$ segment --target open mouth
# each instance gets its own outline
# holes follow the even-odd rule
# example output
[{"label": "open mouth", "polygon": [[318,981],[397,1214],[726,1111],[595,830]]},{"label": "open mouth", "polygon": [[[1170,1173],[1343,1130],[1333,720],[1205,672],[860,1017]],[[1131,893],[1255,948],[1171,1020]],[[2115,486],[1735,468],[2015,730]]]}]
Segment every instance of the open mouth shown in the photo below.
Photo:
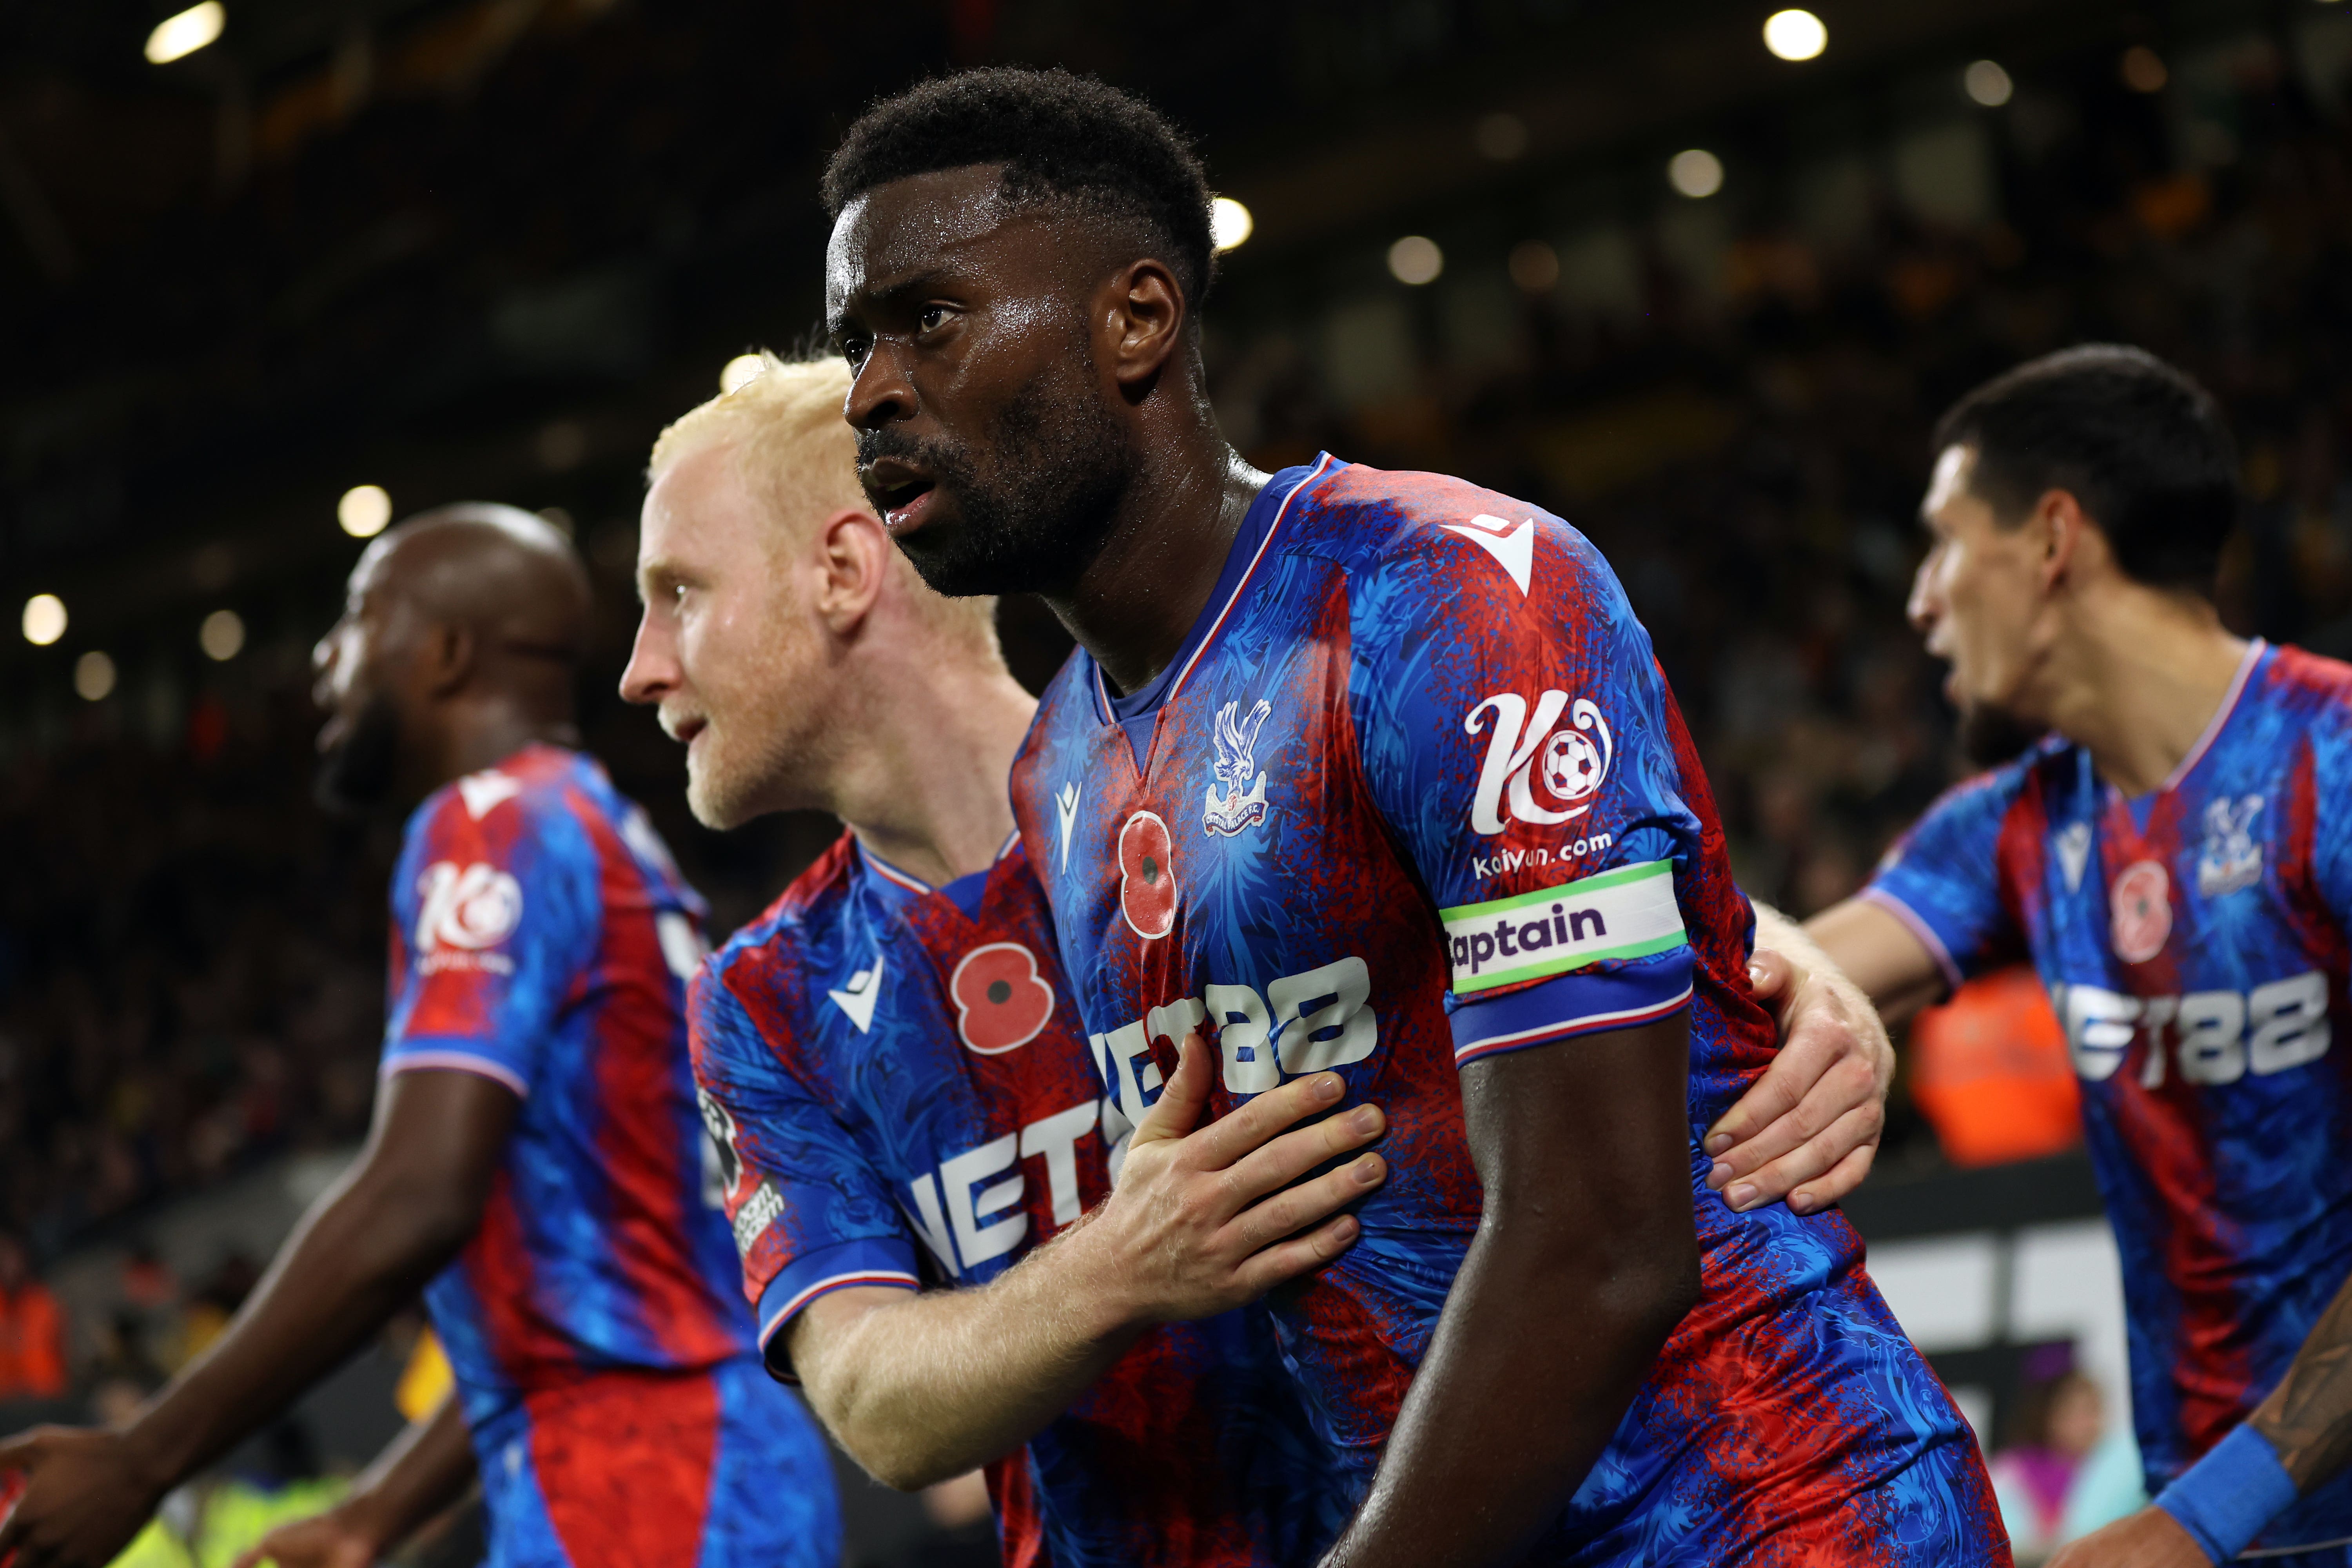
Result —
[{"label": "open mouth", "polygon": [[918,524],[928,508],[926,502],[936,488],[936,481],[927,475],[897,459],[884,458],[871,465],[866,472],[868,489],[882,509],[884,523],[896,534]]}]

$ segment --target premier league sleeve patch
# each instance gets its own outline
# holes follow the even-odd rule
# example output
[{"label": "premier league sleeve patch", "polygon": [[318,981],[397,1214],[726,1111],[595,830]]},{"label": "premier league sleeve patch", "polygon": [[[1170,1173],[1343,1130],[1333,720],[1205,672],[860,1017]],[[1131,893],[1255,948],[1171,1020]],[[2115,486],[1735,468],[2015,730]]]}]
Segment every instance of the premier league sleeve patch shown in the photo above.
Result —
[{"label": "premier league sleeve patch", "polygon": [[1555,887],[1441,910],[1455,994],[1463,996],[1558,974],[1604,961],[1644,958],[1686,944],[1687,936],[1674,887],[1672,862],[1653,860],[1614,869]]}]

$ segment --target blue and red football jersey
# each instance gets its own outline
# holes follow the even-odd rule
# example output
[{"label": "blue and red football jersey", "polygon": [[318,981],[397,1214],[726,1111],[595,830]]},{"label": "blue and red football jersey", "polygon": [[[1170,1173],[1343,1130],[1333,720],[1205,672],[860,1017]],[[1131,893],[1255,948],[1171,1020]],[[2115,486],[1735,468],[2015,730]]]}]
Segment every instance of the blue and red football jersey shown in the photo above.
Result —
[{"label": "blue and red football jersey", "polygon": [[[739,1373],[757,1354],[751,1321],[733,1294],[735,1262],[722,1210],[718,1156],[696,1104],[685,1035],[685,983],[702,955],[701,908],[645,816],[586,755],[534,744],[433,795],[412,816],[394,878],[388,1025],[382,1070],[462,1070],[499,1081],[521,1100],[478,1232],[426,1290],[427,1307],[450,1359],[490,1497],[497,1562],[628,1561],[721,1568],[756,1563],[830,1563],[838,1541],[837,1508],[823,1444],[796,1401]],[[645,1514],[617,1546],[611,1537],[625,1494],[693,1502]]]},{"label": "blue and red football jersey", "polygon": [[[2098,777],[2088,751],[2051,737],[2015,763],[1952,790],[1892,851],[1865,894],[1905,920],[1954,980],[2023,953],[2035,963],[2064,1025],[2080,1080],[2087,1140],[2120,1247],[2128,1317],[2134,1419],[2151,1490],[2158,1489],[2239,1424],[2279,1380],[2352,1268],[2352,1094],[2346,1054],[2332,1051],[2332,1018],[2345,1016],[2352,864],[2352,667],[2256,641],[2209,731],[2160,788],[2132,800]],[[2281,1548],[2352,1539],[2352,1475],[2321,1485],[2267,1531],[2260,1545]]]},{"label": "blue and red football jersey", "polygon": [[[934,890],[843,837],[774,905],[709,961],[691,987],[691,1039],[707,1114],[725,1146],[730,1211],[772,1369],[789,1377],[782,1331],[811,1300],[840,1288],[984,1285],[1108,1194],[1108,1150],[1127,1126],[1103,1099],[1058,965],[1042,895],[1017,841],[988,869]],[[1063,1415],[988,1471],[1008,1568],[1182,1564],[1213,1568],[1313,1563],[1346,1521],[1348,1507],[1275,1354],[1264,1314],[1244,1311],[1151,1330]]]},{"label": "blue and red football jersey", "polygon": [[1733,883],[1704,776],[1643,631],[1600,555],[1568,525],[1510,499],[1434,475],[1383,473],[1327,458],[1276,476],[1251,510],[1195,632],[1158,681],[1115,700],[1082,650],[1055,679],[1014,770],[1014,801],[1102,1079],[1130,1121],[1156,1098],[1182,1035],[1197,1032],[1222,1058],[1218,1112],[1294,1075],[1329,1068],[1389,1115],[1390,1181],[1360,1206],[1361,1239],[1332,1267],[1270,1300],[1281,1350],[1322,1432],[1360,1487],[1369,1478],[1480,1218],[1483,1196],[1465,1144],[1456,1064],[1689,1011],[1690,1168],[1705,1290],[1535,1562],[1973,1563],[2008,1560],[1973,1437],[1863,1273],[1859,1239],[1839,1215],[1733,1214],[1706,1185],[1701,1134],[1770,1058],[1775,1030],[1745,981],[1752,914]]}]

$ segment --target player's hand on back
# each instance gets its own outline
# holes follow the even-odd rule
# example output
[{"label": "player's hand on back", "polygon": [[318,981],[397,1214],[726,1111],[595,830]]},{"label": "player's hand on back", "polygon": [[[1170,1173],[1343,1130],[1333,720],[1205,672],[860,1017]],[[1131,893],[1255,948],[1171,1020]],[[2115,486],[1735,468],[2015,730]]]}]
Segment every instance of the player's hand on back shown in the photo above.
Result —
[{"label": "player's hand on back", "polygon": [[24,1487],[0,1527],[0,1563],[14,1568],[104,1568],[147,1523],[165,1489],[149,1479],[120,1434],[100,1429],[44,1426],[0,1442],[0,1473],[17,1472]]},{"label": "player's hand on back", "polygon": [[378,1559],[382,1543],[348,1504],[277,1527],[237,1559],[233,1568],[260,1568],[267,1563],[278,1568],[372,1568]]},{"label": "player's hand on back", "polygon": [[1748,1210],[1785,1198],[1799,1214],[1824,1209],[1859,1186],[1870,1169],[1884,1128],[1884,1100],[1893,1077],[1894,1055],[1884,1024],[1862,990],[1834,970],[1808,969],[1783,953],[1759,948],[1750,964],[1750,977],[1759,1001],[1775,1014],[1782,1032],[1781,1047],[1766,1071],[1710,1130],[1703,1145],[1714,1163],[1707,1181],[1735,1210]]},{"label": "player's hand on back", "polygon": [[1378,1139],[1386,1123],[1379,1108],[1364,1104],[1298,1129],[1300,1119],[1331,1110],[1345,1090],[1337,1074],[1306,1076],[1255,1098],[1206,1126],[1199,1126],[1216,1073],[1214,1054],[1192,1036],[1181,1045],[1179,1068],[1132,1134],[1113,1193],[1073,1238],[1093,1254],[1129,1321],[1181,1321],[1210,1316],[1250,1301],[1274,1287],[1334,1259],[1356,1238],[1357,1222],[1339,1210],[1372,1192],[1386,1177],[1385,1161],[1369,1151],[1305,1182],[1300,1177]]}]

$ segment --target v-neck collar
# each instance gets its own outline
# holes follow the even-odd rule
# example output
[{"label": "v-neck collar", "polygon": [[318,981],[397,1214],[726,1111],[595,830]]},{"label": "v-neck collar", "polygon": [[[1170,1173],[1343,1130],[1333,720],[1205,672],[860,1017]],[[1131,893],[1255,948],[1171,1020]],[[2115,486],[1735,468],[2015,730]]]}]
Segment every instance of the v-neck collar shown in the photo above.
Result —
[{"label": "v-neck collar", "polygon": [[1339,464],[1326,451],[1311,465],[1285,469],[1273,476],[1253,501],[1238,529],[1215,586],[1177,653],[1155,679],[1133,694],[1114,698],[1098,665],[1088,654],[1086,658],[1096,713],[1100,722],[1120,728],[1128,742],[1139,778],[1148,776],[1159,714],[1178,696],[1190,674],[1248,586],[1296,497]]},{"label": "v-neck collar", "polygon": [[2126,796],[2114,783],[2103,779],[2108,806],[2123,808],[2137,832],[2146,833],[2157,804],[2176,791],[2200,764],[2232,718],[2254,673],[2270,646],[2263,637],[2252,638],[2225,694],[2204,730],[2173,769],[2155,788],[2139,796]]},{"label": "v-neck collar", "polygon": [[935,888],[895,866],[852,836],[860,882],[883,908],[895,913],[911,900],[937,893],[947,897],[967,918],[976,920],[994,863],[1002,861],[1020,840],[1017,829],[1003,842],[990,866]]}]

